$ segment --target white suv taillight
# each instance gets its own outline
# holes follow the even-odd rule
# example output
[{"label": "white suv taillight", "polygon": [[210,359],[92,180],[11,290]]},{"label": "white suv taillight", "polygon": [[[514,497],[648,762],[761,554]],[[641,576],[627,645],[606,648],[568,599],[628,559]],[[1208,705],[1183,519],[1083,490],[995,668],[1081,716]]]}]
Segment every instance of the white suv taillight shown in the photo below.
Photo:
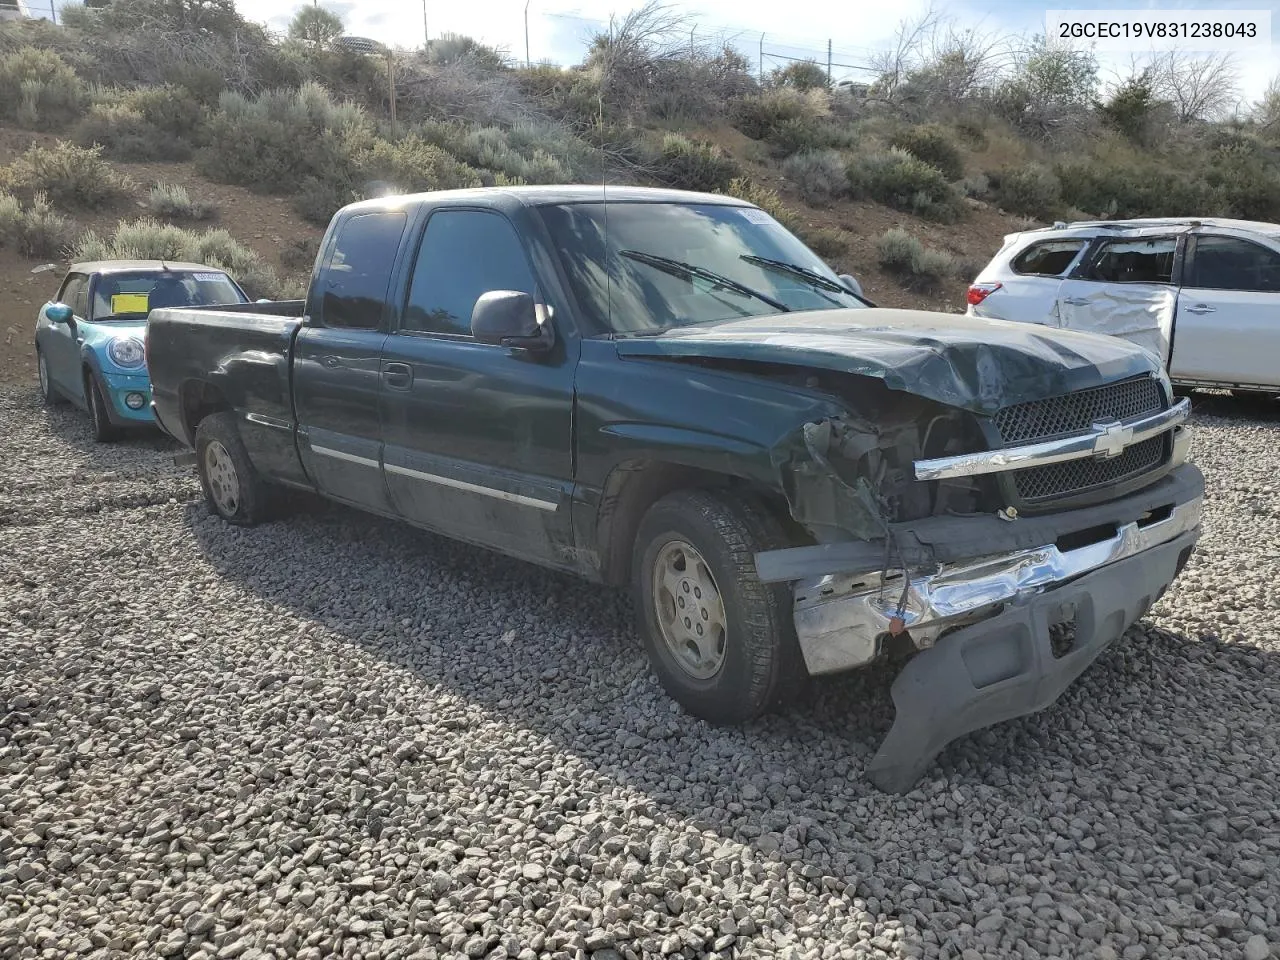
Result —
[{"label": "white suv taillight", "polygon": [[998,282],[992,282],[990,283],[976,283],[969,286],[967,294],[967,303],[972,306],[979,305],[992,293],[1001,288],[1002,284]]}]

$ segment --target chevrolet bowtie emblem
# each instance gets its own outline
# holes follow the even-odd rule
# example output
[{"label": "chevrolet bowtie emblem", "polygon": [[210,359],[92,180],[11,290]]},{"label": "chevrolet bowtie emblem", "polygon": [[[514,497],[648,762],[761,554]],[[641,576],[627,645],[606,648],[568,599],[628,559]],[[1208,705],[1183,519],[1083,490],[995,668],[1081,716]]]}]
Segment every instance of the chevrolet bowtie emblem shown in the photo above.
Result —
[{"label": "chevrolet bowtie emblem", "polygon": [[1116,421],[1092,424],[1094,431],[1098,434],[1095,439],[1093,449],[1094,456],[1100,459],[1107,459],[1119,456],[1131,442],[1133,437],[1133,428]]}]

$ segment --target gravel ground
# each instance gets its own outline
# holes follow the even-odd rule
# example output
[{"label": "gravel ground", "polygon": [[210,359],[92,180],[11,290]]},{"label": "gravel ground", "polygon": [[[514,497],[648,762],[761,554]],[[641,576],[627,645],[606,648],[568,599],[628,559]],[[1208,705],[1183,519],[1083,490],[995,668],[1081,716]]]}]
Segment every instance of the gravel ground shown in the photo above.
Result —
[{"label": "gravel ground", "polygon": [[1280,644],[1275,619],[1280,538],[1280,420],[1220,398],[1202,407],[1193,454],[1210,478],[1206,539],[1174,591],[1050,710],[955,743],[912,795],[879,795],[860,776],[891,718],[886,670],[821,683],[812,704],[741,730],[713,730],[678,713],[647,673],[624,599],[582,583],[338,508],[317,507],[273,526],[237,531],[206,515],[194,478],[168,460],[175,448],[158,439],[94,446],[82,414],[41,409],[33,393],[0,394],[0,957],[388,958],[882,957],[1266,957],[1280,940]]}]

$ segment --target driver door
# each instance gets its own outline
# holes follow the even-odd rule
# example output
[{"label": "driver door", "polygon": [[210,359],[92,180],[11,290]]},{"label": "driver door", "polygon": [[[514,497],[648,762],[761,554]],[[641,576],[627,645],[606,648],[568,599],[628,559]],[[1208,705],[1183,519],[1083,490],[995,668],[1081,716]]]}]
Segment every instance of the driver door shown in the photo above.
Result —
[{"label": "driver door", "polygon": [[75,400],[81,400],[83,393],[80,358],[80,347],[82,335],[78,325],[88,320],[88,276],[84,274],[69,274],[55,300],[72,308],[73,318],[68,324],[47,322],[40,340],[50,378],[61,393]]}]

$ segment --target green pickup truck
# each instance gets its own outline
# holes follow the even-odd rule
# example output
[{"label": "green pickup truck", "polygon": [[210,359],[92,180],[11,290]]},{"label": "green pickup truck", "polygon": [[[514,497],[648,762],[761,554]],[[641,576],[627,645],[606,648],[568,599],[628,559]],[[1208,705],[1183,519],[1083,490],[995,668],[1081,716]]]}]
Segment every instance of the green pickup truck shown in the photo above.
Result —
[{"label": "green pickup truck", "polygon": [[863,667],[890,653],[907,658],[892,687],[896,718],[867,773],[883,790],[908,790],[947,742],[971,730],[1044,708],[1159,598],[1184,566],[1199,535],[1204,477],[1187,459],[1189,403],[1176,400],[1155,357],[1115,338],[946,314],[876,308],[763,210],[730,197],[638,188],[549,186],[452,191],[358,202],[335,213],[319,251],[305,301],[152,310],[145,339],[157,423],[188,447],[212,509],[230,523],[253,525],[292,487],[633,592],[643,641],[657,678],[686,711],[713,723],[743,723],[802,694],[810,677]]}]

